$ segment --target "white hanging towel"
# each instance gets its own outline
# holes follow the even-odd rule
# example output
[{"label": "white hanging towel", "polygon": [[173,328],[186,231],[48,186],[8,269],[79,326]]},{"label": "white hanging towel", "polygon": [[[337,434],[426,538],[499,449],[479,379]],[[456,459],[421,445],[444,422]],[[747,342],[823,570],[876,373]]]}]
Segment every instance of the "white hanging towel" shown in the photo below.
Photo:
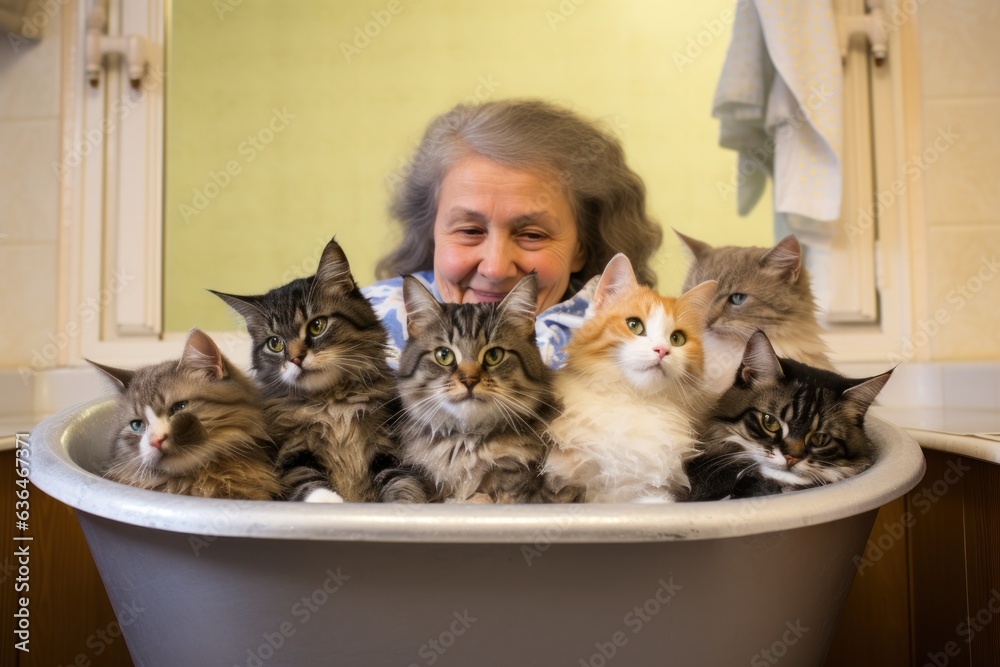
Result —
[{"label": "white hanging towel", "polygon": [[736,188],[739,214],[745,215],[753,208],[764,190],[767,175],[773,175],[775,212],[822,221],[833,221],[839,219],[841,196],[842,97],[842,67],[831,0],[737,0],[732,37],[713,102],[713,116],[720,119],[720,146],[739,151],[736,183],[730,184]]}]

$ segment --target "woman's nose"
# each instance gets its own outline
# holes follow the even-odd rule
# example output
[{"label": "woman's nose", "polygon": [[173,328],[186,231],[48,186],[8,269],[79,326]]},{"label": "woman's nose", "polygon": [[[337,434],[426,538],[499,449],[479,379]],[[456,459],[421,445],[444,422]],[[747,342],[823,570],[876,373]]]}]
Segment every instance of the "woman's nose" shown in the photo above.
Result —
[{"label": "woman's nose", "polygon": [[508,279],[518,277],[519,271],[517,264],[517,248],[515,243],[511,240],[493,236],[482,246],[483,252],[477,272],[492,281],[498,283]]}]

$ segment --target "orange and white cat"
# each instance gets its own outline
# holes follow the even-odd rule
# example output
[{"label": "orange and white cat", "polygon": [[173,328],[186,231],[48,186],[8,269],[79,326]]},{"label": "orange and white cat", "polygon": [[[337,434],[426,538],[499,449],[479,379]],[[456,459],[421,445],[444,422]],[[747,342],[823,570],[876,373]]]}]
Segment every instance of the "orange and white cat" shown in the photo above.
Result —
[{"label": "orange and white cat", "polygon": [[702,385],[703,359],[702,337],[706,313],[718,289],[715,281],[704,282],[677,298],[665,297],[637,283],[630,261],[620,253],[610,260],[597,286],[591,313],[566,347],[567,365],[556,374],[556,387],[565,408],[546,431],[552,447],[545,468],[556,486],[573,486],[583,488],[586,502],[665,502],[674,500],[689,485],[682,462],[694,453],[696,425],[711,403]]}]

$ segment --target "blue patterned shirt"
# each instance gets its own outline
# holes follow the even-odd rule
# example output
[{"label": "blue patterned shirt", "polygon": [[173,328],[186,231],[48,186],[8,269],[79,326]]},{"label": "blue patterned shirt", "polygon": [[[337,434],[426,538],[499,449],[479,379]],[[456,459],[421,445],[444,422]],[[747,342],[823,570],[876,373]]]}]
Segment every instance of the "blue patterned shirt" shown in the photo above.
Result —
[{"label": "blue patterned shirt", "polygon": [[[599,276],[594,276],[578,293],[566,300],[549,308],[536,317],[536,338],[544,363],[553,368],[560,368],[565,362],[565,354],[563,350],[574,330],[581,326],[591,303]],[[371,303],[377,315],[382,321],[388,333],[391,350],[388,360],[392,368],[398,368],[399,356],[407,340],[406,318],[402,289],[402,277],[377,282],[361,289]],[[441,296],[433,281],[433,271],[425,271],[413,274],[440,302]]]}]

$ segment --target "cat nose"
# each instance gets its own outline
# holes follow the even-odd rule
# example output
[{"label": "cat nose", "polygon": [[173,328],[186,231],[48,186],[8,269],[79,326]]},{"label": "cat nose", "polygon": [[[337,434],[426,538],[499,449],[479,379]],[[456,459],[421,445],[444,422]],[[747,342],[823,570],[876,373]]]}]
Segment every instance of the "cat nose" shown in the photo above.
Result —
[{"label": "cat nose", "polygon": [[150,442],[151,446],[152,446],[158,450],[162,449],[163,442],[165,441],[166,437],[164,434],[159,436],[151,437]]},{"label": "cat nose", "polygon": [[471,391],[480,381],[479,377],[471,376],[466,376],[464,375],[459,377],[459,381],[467,387]]},{"label": "cat nose", "polygon": [[785,454],[784,457],[786,461],[787,468],[790,468],[803,459],[797,458],[788,454]]},{"label": "cat nose", "polygon": [[297,356],[291,359],[291,360],[295,365],[300,366],[302,365],[302,357]]},{"label": "cat nose", "polygon": [[658,355],[659,359],[663,359],[667,355],[670,353],[669,347],[665,345],[656,345],[653,349]]}]

